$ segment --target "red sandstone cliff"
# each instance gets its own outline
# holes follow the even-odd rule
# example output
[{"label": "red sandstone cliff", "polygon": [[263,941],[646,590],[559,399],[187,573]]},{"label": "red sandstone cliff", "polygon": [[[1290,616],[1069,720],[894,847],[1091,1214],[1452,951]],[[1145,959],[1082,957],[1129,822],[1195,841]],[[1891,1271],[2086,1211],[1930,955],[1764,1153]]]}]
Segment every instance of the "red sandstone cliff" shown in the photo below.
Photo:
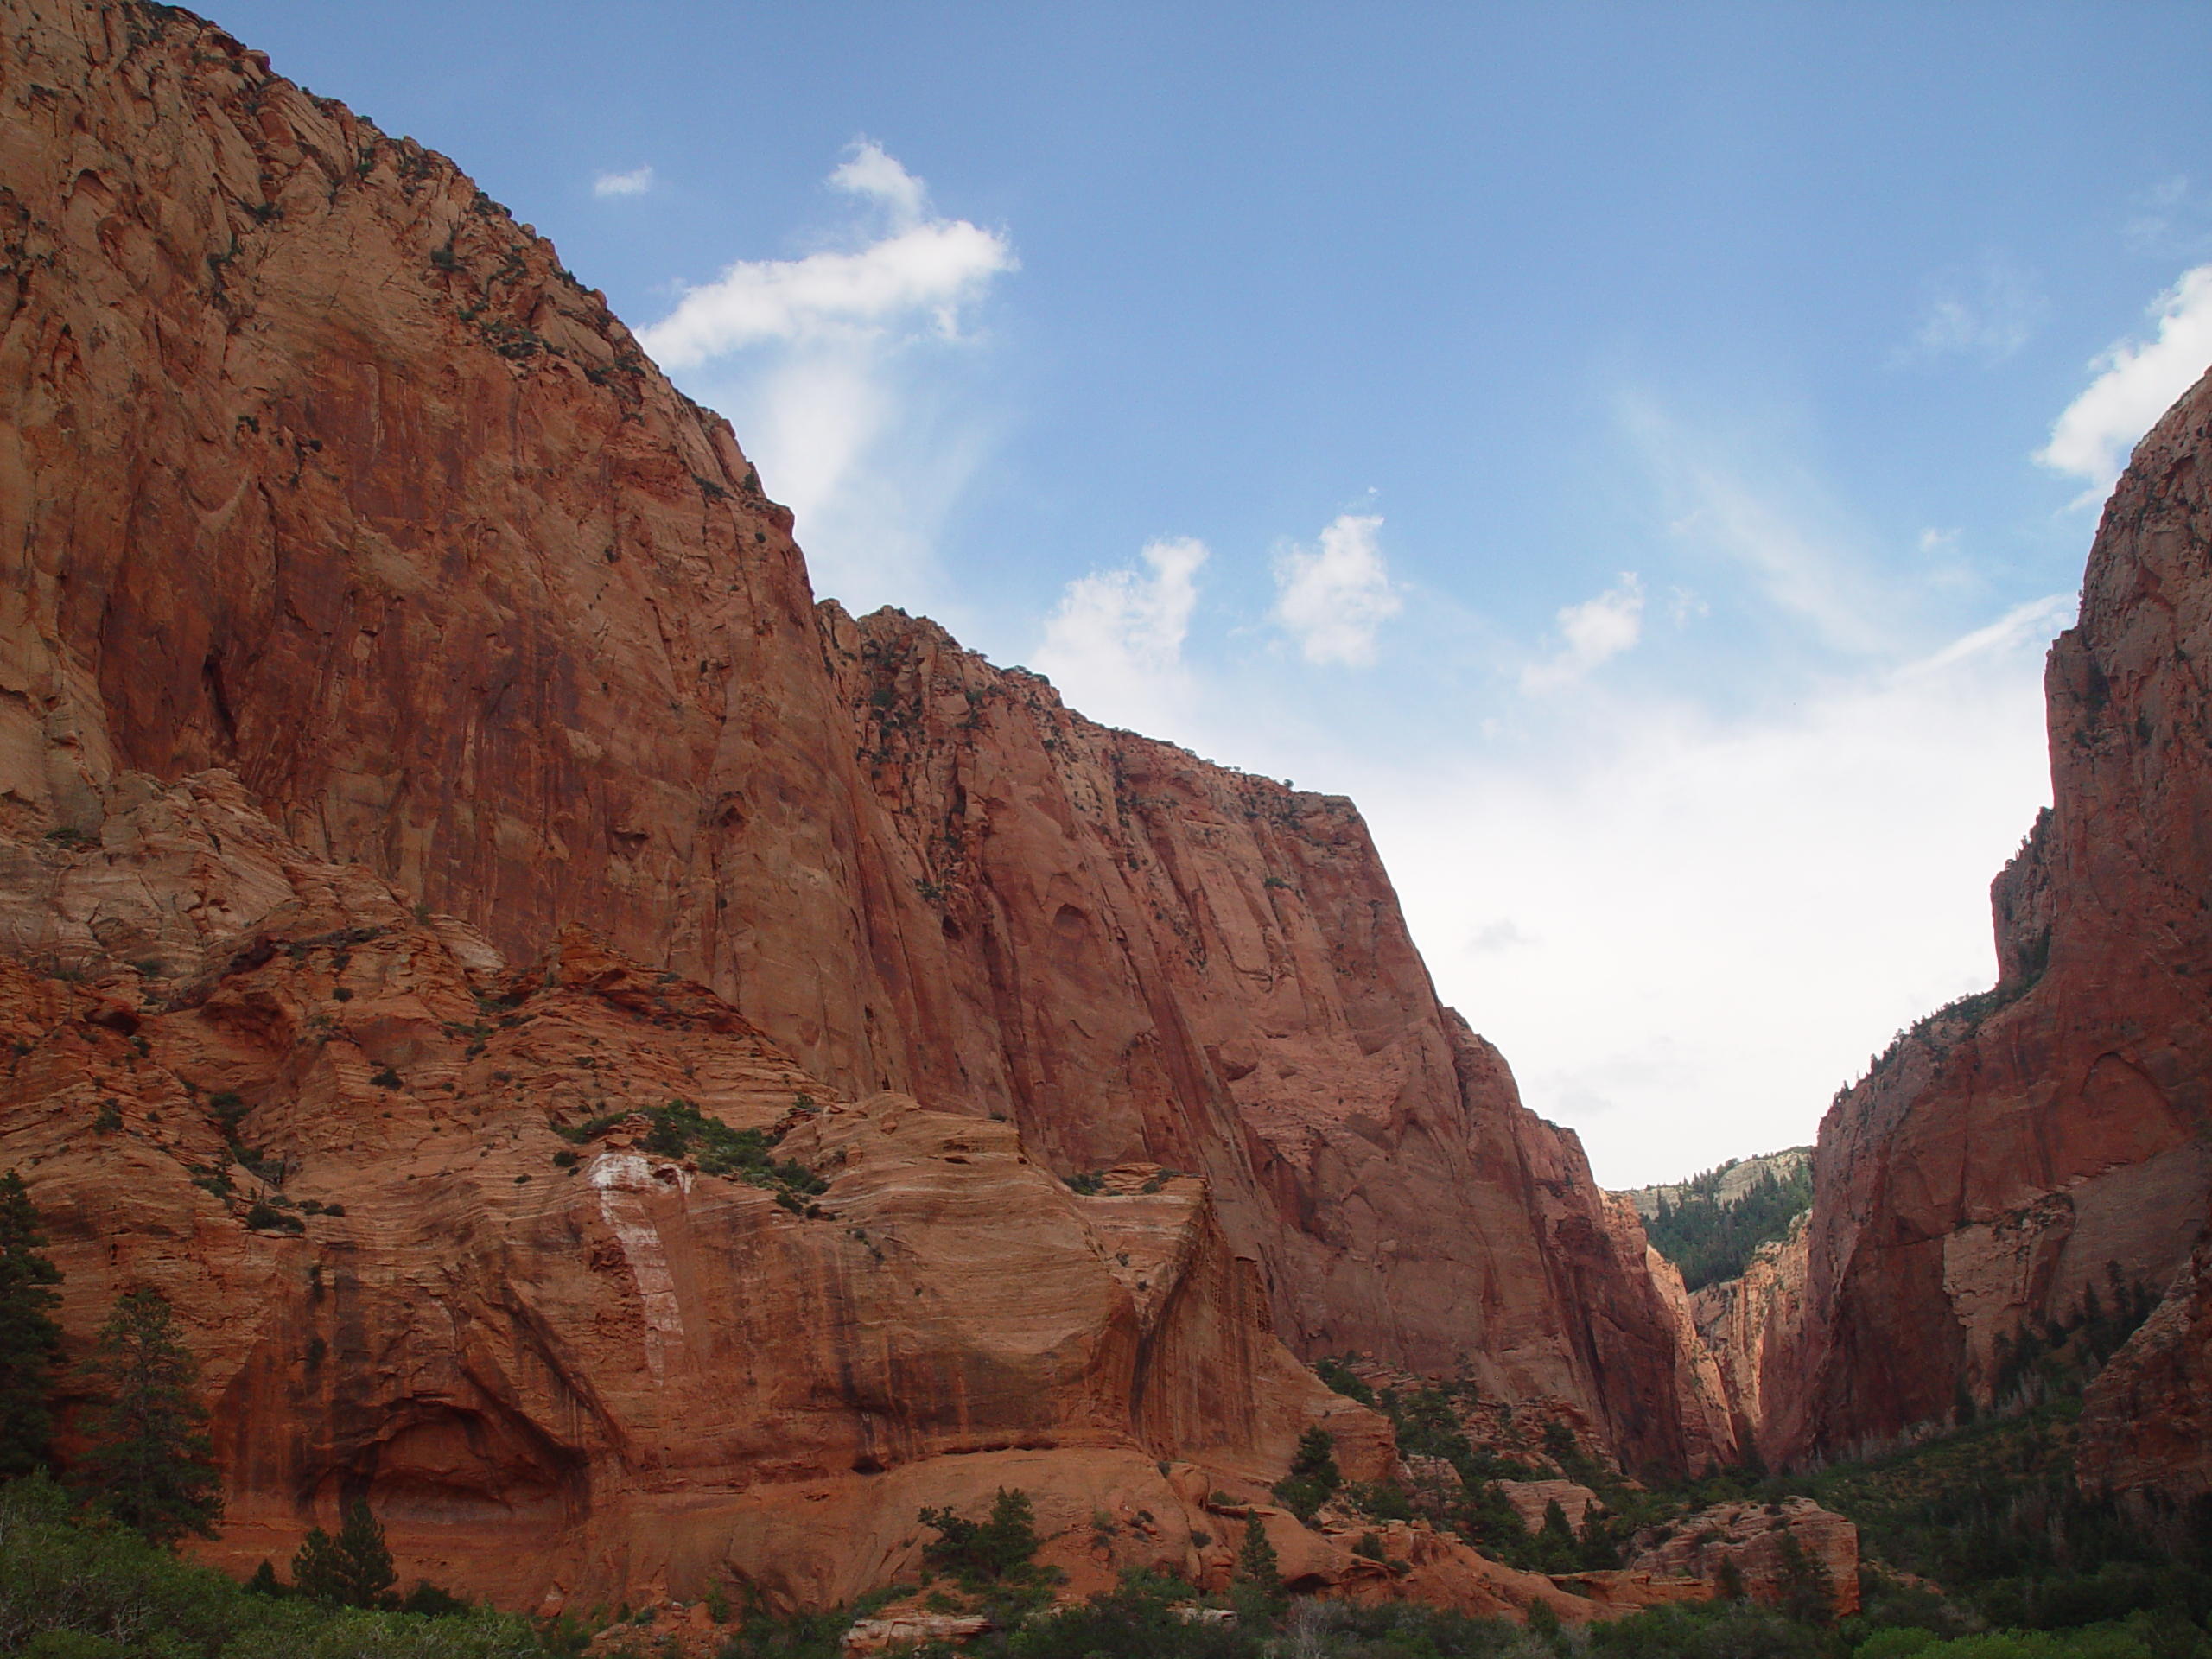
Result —
[{"label": "red sandstone cliff", "polygon": [[1037,676],[996,670],[929,624],[888,610],[856,621],[828,603],[821,608],[824,654],[855,722],[896,877],[929,906],[930,925],[906,944],[937,997],[939,1088],[1008,1115],[1056,1167],[1076,1171],[1139,1156],[1205,1173],[1215,1186],[1230,1235],[1266,1263],[1295,1346],[1374,1351],[1423,1370],[1466,1366],[1486,1389],[1573,1401],[1634,1465],[1733,1455],[1726,1412],[1708,1413],[1705,1357],[1651,1268],[1640,1225],[1594,1185],[1577,1141],[1523,1109],[1503,1058],[1437,1000],[1365,828],[1351,803],[1211,766],[1175,747],[1083,720]]},{"label": "red sandstone cliff", "polygon": [[[1357,812],[1080,720],[1035,678],[993,670],[922,621],[815,610],[800,556],[725,424],[677,394],[552,251],[441,159],[271,75],[264,59],[171,7],[6,0],[0,15],[0,924],[20,1055],[0,1105],[0,1163],[20,1162],[60,1237],[76,1335],[124,1277],[170,1289],[223,1392],[238,1549],[283,1536],[360,1487],[434,1566],[440,1526],[490,1526],[567,1587],[784,1560],[789,1595],[842,1594],[899,1559],[914,1505],[988,1491],[997,1458],[1054,1459],[1053,1503],[1155,1491],[1154,1452],[1268,1473],[1305,1417],[1343,1411],[1281,1353],[1350,1344],[1575,1404],[1632,1463],[1700,1464],[1732,1448],[1634,1221],[1608,1210],[1573,1140],[1522,1109],[1503,1059],[1436,1000]],[[681,1094],[735,1123],[779,1122],[801,1092],[840,1108],[791,1135],[831,1179],[830,1222],[783,1211],[766,1193],[601,1144],[574,1177],[551,1163],[553,1126],[615,1097],[614,1076],[640,1100]],[[251,1108],[234,1132],[283,1160],[295,1201],[334,1202],[296,1236],[250,1230],[217,1179],[228,1091]],[[1052,1176],[1141,1161],[1205,1175],[1160,1192],[1078,1200]],[[573,983],[579,922],[613,941],[612,967]],[[490,978],[558,939],[558,972]],[[510,1026],[478,1004],[487,990],[524,997]],[[129,1126],[118,1137],[88,1127],[111,1096]]]},{"label": "red sandstone cliff", "polygon": [[[784,1601],[847,1601],[915,1557],[920,1503],[986,1502],[996,1481],[1026,1485],[1057,1527],[1128,1503],[1163,1518],[1154,1553],[1197,1571],[1190,1522],[1214,1484],[1255,1487],[1278,1474],[1309,1422],[1330,1427],[1347,1468],[1376,1478],[1392,1456],[1387,1424],[1320,1386],[1274,1338],[1252,1264],[1230,1253],[1202,1182],[1135,1173],[1084,1198],[1029,1160],[1011,1125],[930,1111],[896,1094],[852,1102],[830,1094],[707,988],[619,957],[580,928],[516,975],[461,923],[419,914],[364,868],[316,861],[284,840],[226,773],[163,790],[135,778],[105,793],[99,840],[0,843],[5,921],[88,915],[140,958],[60,981],[0,957],[0,1165],[23,1170],[52,1233],[71,1332],[89,1330],[120,1288],[154,1284],[177,1306],[204,1364],[229,1503],[219,1560],[281,1559],[346,1496],[369,1496],[410,1570],[525,1605],[700,1587],[726,1572]],[[781,1132],[773,1154],[827,1182],[805,1199],[654,1141],[632,1111],[677,1099],[734,1128]]]},{"label": "red sandstone cliff", "polygon": [[2163,1290],[2184,1264],[2206,1205],[2212,1051],[2212,721],[2205,668],[2212,656],[2212,376],[2188,393],[2140,444],[2107,507],[2088,565],[2080,620],[2053,645],[2046,677],[2055,804],[1993,887],[2002,978],[1995,990],[1923,1024],[1831,1108],[1821,1131],[1800,1302],[1767,1328],[1754,1414],[1770,1457],[1835,1452],[1948,1414],[1961,1394],[1986,1404],[1995,1382],[1997,1344],[2031,1320],[2069,1318],[2096,1291],[2109,1302],[2112,1274]]}]

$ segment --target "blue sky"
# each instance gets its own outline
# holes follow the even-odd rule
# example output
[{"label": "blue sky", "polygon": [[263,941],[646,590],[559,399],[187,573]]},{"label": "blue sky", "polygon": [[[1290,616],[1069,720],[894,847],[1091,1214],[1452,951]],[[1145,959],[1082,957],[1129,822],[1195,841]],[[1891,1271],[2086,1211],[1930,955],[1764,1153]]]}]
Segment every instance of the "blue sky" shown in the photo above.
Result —
[{"label": "blue sky", "polygon": [[288,74],[450,155],[600,288],[691,393],[730,414],[772,493],[793,504],[820,593],[931,613],[993,658],[1043,668],[1085,713],[1181,741],[1212,759],[1354,796],[1368,813],[1443,994],[1506,1052],[1532,1106],[1582,1132],[1601,1180],[1652,1180],[1809,1137],[1829,1096],[1900,1024],[1992,978],[1985,887],[2047,795],[2038,688],[2042,645],[2068,620],[2102,487],[2153,415],[2212,358],[2212,8],[2192,6],[1007,6],[385,3],[345,8],[240,0],[214,15]]}]

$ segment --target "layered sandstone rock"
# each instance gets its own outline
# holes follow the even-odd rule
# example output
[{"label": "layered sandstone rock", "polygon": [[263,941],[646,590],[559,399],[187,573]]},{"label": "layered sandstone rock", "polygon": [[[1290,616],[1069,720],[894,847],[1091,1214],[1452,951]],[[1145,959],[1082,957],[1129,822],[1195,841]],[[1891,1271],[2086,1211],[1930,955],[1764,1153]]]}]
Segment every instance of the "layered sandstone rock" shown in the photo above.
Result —
[{"label": "layered sandstone rock", "polygon": [[[149,953],[135,969],[95,949],[73,982],[0,958],[0,1021],[12,1046],[0,1092],[0,1165],[23,1170],[53,1236],[70,1331],[88,1331],[120,1288],[150,1283],[176,1306],[204,1367],[229,1503],[218,1558],[241,1567],[289,1550],[346,1497],[368,1497],[410,1571],[526,1605],[738,1579],[784,1603],[846,1600],[915,1560],[922,1504],[984,1505],[999,1484],[1029,1488],[1048,1527],[1123,1508],[1160,1516],[1172,1564],[1194,1567],[1190,1518],[1218,1482],[1255,1488],[1280,1474],[1300,1432],[1319,1422],[1360,1478],[1388,1471],[1388,1425],[1317,1383],[1274,1337],[1252,1263],[1231,1255],[1199,1179],[1126,1179],[1081,1197],[1030,1159],[1011,1124],[928,1111],[907,1096],[835,1097],[705,987],[640,968],[576,928],[518,975],[460,925],[419,914],[365,868],[321,861],[283,840],[226,774],[159,790],[137,779],[102,794],[100,842],[15,843],[8,855],[41,872],[51,912],[94,911],[109,940]],[[678,1099],[726,1126],[776,1135],[773,1160],[827,1185],[715,1170],[700,1147],[666,1142],[652,1113]]]},{"label": "layered sandstone rock", "polygon": [[[1522,1109],[1503,1060],[1436,1000],[1357,813],[1079,720],[1033,677],[994,671],[920,621],[817,613],[791,530],[721,422],[677,394],[553,251],[444,161],[272,74],[263,58],[173,7],[5,0],[0,54],[0,810],[27,843],[52,828],[105,842],[128,781],[233,773],[298,852],[373,878],[515,957],[582,922],[629,957],[696,980],[791,1057],[823,1098],[900,1091],[941,1112],[1007,1119],[1053,1171],[1147,1162],[1206,1177],[1227,1255],[1258,1263],[1260,1294],[1294,1349],[1358,1346],[1429,1370],[1468,1361],[1489,1388],[1572,1402],[1634,1465],[1700,1464],[1732,1451],[1635,1228],[1608,1211],[1573,1140]],[[12,948],[62,969],[114,961],[99,873],[72,870],[16,903]],[[195,884],[212,843],[128,925],[181,953],[218,925]]]},{"label": "layered sandstone rock", "polygon": [[1833,1107],[1821,1128],[1800,1320],[1787,1341],[1766,1340],[1756,1403],[1762,1446],[1783,1459],[1841,1451],[1946,1415],[1961,1396],[1987,1403],[1997,1376],[1999,1343],[2031,1321],[2069,1319],[2119,1281],[2163,1289],[2183,1265],[2205,1206],[2212,1066],[2212,752],[2205,664],[2212,659],[2212,379],[2199,382],[2139,445],[2106,510],[2088,563],[2080,620],[2053,645],[2046,678],[2055,804],[1993,887],[2000,984],[1916,1028]]}]

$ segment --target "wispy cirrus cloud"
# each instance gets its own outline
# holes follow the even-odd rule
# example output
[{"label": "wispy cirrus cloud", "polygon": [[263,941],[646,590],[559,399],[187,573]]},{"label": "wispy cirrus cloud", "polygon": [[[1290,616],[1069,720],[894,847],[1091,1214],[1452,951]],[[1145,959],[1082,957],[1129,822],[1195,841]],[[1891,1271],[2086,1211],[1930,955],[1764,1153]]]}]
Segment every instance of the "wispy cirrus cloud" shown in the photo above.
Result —
[{"label": "wispy cirrus cloud", "polygon": [[1895,363],[1908,364],[1949,357],[1970,357],[1992,366],[2013,356],[2033,335],[2049,313],[2048,302],[2031,278],[1999,257],[1990,256],[1974,272],[1948,271],[1934,279],[1911,341],[1894,355]]},{"label": "wispy cirrus cloud", "polygon": [[1317,547],[1285,547],[1275,558],[1277,598],[1269,615],[1297,642],[1301,654],[1311,664],[1361,666],[1374,661],[1376,634],[1382,625],[1402,609],[1402,601],[1393,588],[1377,537],[1383,521],[1380,516],[1342,513],[1323,529]]},{"label": "wispy cirrus cloud", "polygon": [[2093,505],[2101,501],[2124,467],[2135,443],[2212,363],[2212,264],[2190,270],[2149,308],[2157,322],[2157,337],[2148,342],[2123,339],[2090,363],[2095,378],[2057,417],[2049,442],[2034,458],[2050,470],[2087,479],[2091,486],[2073,505]]},{"label": "wispy cirrus cloud", "polygon": [[639,334],[644,346],[696,397],[726,412],[743,432],[768,489],[792,508],[817,586],[860,608],[931,599],[936,565],[935,536],[990,442],[990,421],[963,400],[959,361],[981,343],[969,321],[999,279],[1020,268],[1008,235],[933,212],[926,184],[873,140],[858,139],[825,182],[861,208],[834,245],[791,259],[738,260],[713,282],[686,288],[670,315]]},{"label": "wispy cirrus cloud", "polygon": [[2212,248],[2212,206],[2186,175],[2176,175],[2162,180],[2138,195],[2132,205],[2134,210],[2125,227],[2126,240],[2133,251],[2155,257],[2196,258]]},{"label": "wispy cirrus cloud", "polygon": [[1873,565],[1866,539],[1816,480],[1759,439],[1730,441],[1679,420],[1648,398],[1630,397],[1623,403],[1624,427],[1640,448],[1667,512],[1670,539],[1679,547],[1745,578],[1763,601],[1794,622],[1808,624],[1821,645],[1856,655],[1887,655],[1894,649],[1890,597],[1869,576]]}]

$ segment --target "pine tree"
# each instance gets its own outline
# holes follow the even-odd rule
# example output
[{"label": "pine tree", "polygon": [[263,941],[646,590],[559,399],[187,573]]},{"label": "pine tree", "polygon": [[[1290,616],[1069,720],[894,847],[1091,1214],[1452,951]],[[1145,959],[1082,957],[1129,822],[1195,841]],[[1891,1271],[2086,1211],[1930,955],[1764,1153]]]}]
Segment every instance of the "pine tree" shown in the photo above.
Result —
[{"label": "pine tree", "polygon": [[62,1332],[46,1312],[60,1300],[54,1288],[62,1277],[51,1261],[38,1252],[46,1241],[20,1175],[12,1169],[0,1178],[0,1480],[26,1476],[43,1464],[53,1426],[49,1398]]},{"label": "pine tree", "polygon": [[382,1529],[365,1499],[357,1498],[346,1507],[342,1527],[334,1539],[319,1526],[310,1530],[292,1562],[292,1582],[300,1592],[321,1600],[365,1609],[381,1605],[397,1573]]},{"label": "pine tree", "polygon": [[1233,1574],[1232,1592],[1240,1606],[1255,1616],[1278,1611],[1283,1598],[1278,1554],[1268,1538],[1263,1520],[1256,1513],[1247,1519],[1244,1535]]},{"label": "pine tree", "polygon": [[79,1463],[84,1482],[102,1509],[158,1543],[171,1543],[188,1531],[212,1536],[221,1506],[209,1439],[200,1429],[208,1414],[195,1395],[198,1365],[177,1335],[172,1310],[158,1292],[143,1287],[118,1298],[85,1373],[111,1402],[92,1427],[93,1445]]}]

